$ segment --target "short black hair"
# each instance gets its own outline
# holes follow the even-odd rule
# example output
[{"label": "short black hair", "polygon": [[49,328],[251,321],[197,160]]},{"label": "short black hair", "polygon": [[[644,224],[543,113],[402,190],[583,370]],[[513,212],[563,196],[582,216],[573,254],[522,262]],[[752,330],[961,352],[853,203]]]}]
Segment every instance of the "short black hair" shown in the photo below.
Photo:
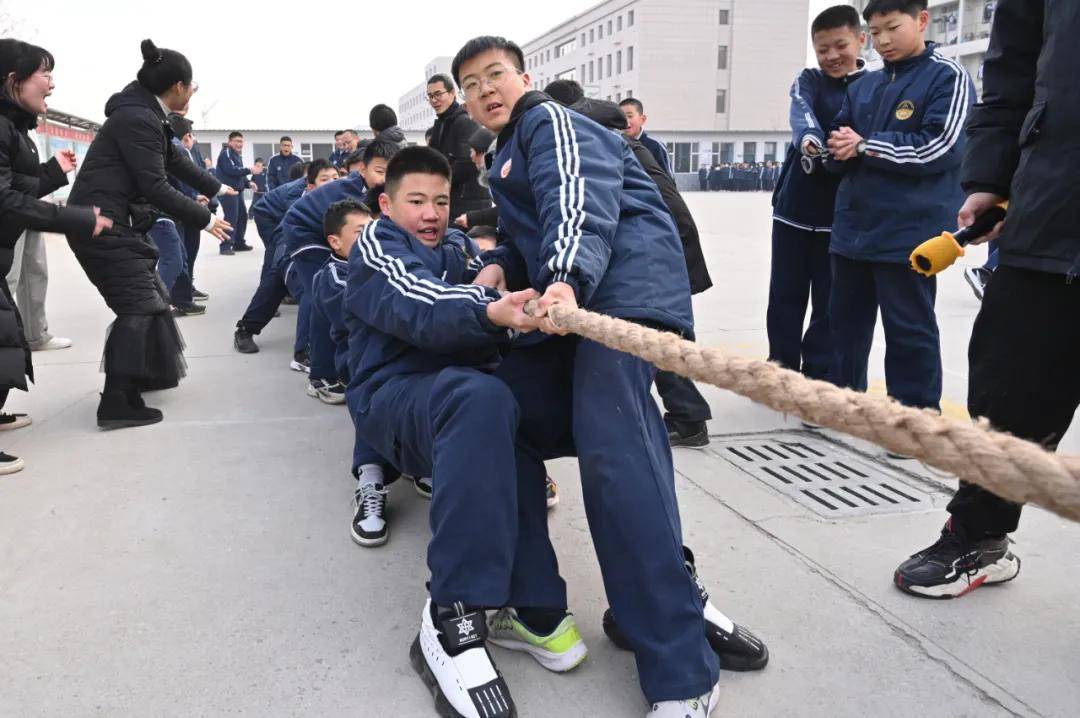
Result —
[{"label": "short black hair", "polygon": [[642,103],[637,99],[630,97],[618,102],[619,107],[632,106],[634,107],[638,114],[644,114],[644,108]]},{"label": "short black hair", "polygon": [[468,41],[458,52],[452,62],[452,74],[455,81],[460,86],[461,81],[460,74],[461,65],[480,54],[489,50],[501,50],[512,56],[518,72],[524,72],[525,68],[524,54],[517,44],[503,37],[487,35],[476,37]]},{"label": "short black hair", "polygon": [[296,163],[289,167],[287,174],[288,180],[291,181],[305,176],[307,169],[311,162],[301,161],[303,162]]},{"label": "short black hair", "polygon": [[192,122],[183,116],[172,112],[167,119],[170,129],[176,137],[181,139],[188,134],[192,132]]},{"label": "short black hair", "polygon": [[14,82],[16,87],[40,70],[51,71],[55,68],[55,59],[50,52],[41,47],[12,38],[2,38],[0,42],[0,77],[5,78],[10,74],[14,73]]},{"label": "short black hair", "polygon": [[472,228],[467,232],[467,236],[471,238],[483,238],[488,237],[498,239],[498,231],[495,227],[487,225],[479,225]]},{"label": "short black hair", "polygon": [[349,134],[350,134],[359,138],[359,133],[355,130],[350,128],[342,131],[342,135]]},{"label": "short black hair", "polygon": [[260,157],[258,157],[253,161],[256,163],[264,163],[264,159]]},{"label": "short black hair", "polygon": [[442,83],[447,92],[453,92],[455,89],[453,80],[449,76],[444,73],[437,73],[429,78],[425,84],[429,85],[437,83]]},{"label": "short black hair", "polygon": [[352,198],[347,198],[332,203],[327,209],[324,215],[323,224],[324,236],[335,235],[339,234],[346,222],[348,215],[356,213],[371,215],[371,211],[367,205]]},{"label": "short black hair", "polygon": [[364,151],[361,149],[357,149],[350,153],[341,164],[342,168],[347,168],[353,165],[364,162]]},{"label": "short black hair", "polygon": [[137,81],[145,88],[155,95],[161,95],[179,81],[186,85],[191,85],[193,72],[191,64],[184,55],[176,51],[168,49],[159,49],[149,38],[141,42],[141,52],[143,59],[143,63],[137,74]]},{"label": "short black hair", "polygon": [[381,214],[381,208],[379,204],[379,198],[385,191],[385,184],[378,184],[368,189],[364,199],[364,203],[369,209],[372,217],[377,219]]},{"label": "short black hair", "polygon": [[469,139],[469,145],[472,150],[481,153],[486,153],[490,148],[492,143],[495,139],[495,135],[484,127],[480,126],[472,133]]},{"label": "short black hair", "polygon": [[584,98],[585,94],[581,85],[573,79],[558,79],[548,84],[543,91],[562,105],[569,106]]},{"label": "short black hair", "polygon": [[235,138],[243,138],[243,134],[239,131],[231,131],[228,136],[228,140],[230,141]]},{"label": "short black hair", "polygon": [[397,143],[386,140],[376,140],[369,143],[363,150],[362,161],[366,165],[376,158],[382,158],[388,161],[392,159],[401,149]]},{"label": "short black hair", "polygon": [[851,5],[835,5],[826,9],[816,16],[811,25],[811,37],[822,31],[845,28],[850,28],[854,33],[859,33],[862,28],[862,23],[857,10]]},{"label": "short black hair", "polygon": [[894,12],[898,12],[917,17],[922,11],[926,11],[928,7],[928,0],[872,0],[863,11],[863,17],[868,23],[874,15],[886,15]]},{"label": "short black hair", "polygon": [[337,131],[334,133],[334,137],[337,138],[344,134],[344,131]]},{"label": "short black hair", "polygon": [[289,136],[282,136],[279,140],[279,144],[283,143],[287,141],[291,143],[292,142],[293,142],[292,138]]},{"label": "short black hair", "polygon": [[398,119],[396,113],[392,108],[384,104],[377,104],[370,109],[369,116],[369,124],[372,130],[378,133],[398,124]]},{"label": "short black hair", "polygon": [[314,184],[319,173],[327,169],[334,169],[333,165],[326,158],[317,158],[319,159],[312,160],[305,170],[307,182],[309,184]]},{"label": "short black hair", "polygon": [[401,149],[388,163],[385,178],[385,192],[392,196],[403,178],[409,174],[427,174],[443,176],[449,183],[451,176],[451,167],[444,155],[432,148],[418,145]]}]

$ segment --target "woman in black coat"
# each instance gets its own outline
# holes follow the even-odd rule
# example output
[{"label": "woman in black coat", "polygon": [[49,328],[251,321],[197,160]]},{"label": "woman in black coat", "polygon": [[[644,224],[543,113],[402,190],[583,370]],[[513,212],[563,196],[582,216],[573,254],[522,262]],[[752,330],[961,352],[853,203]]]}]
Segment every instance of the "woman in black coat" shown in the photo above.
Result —
[{"label": "woman in black coat", "polygon": [[105,384],[97,414],[98,426],[105,429],[144,425],[161,421],[162,412],[145,406],[140,392],[175,387],[184,374],[183,343],[170,310],[169,297],[155,270],[159,252],[146,234],[159,216],[165,215],[192,227],[200,227],[224,241],[232,227],[212,215],[208,209],[175,189],[168,181],[169,174],[208,197],[234,192],[176,150],[167,116],[171,111],[183,115],[198,85],[192,82],[192,66],[180,52],[158,48],[147,39],[142,44],[143,63],[136,80],[108,100],[105,110],[107,119],[91,145],[69,197],[71,202],[99,206],[102,214],[113,221],[113,227],[93,243],[69,233],[69,244],[88,277],[117,316],[107,334],[103,359]]},{"label": "woman in black coat", "polygon": [[[45,49],[14,39],[0,39],[0,76],[3,84],[0,93],[0,408],[12,388],[27,389],[26,376],[33,380],[31,354],[23,333],[21,319],[4,278],[12,267],[14,247],[20,235],[27,229],[67,233],[87,241],[111,224],[107,218],[96,216],[94,209],[70,206],[62,208],[39,199],[67,183],[66,173],[74,170],[75,158],[71,151],[58,152],[54,159],[41,164],[36,146],[27,133],[37,126],[38,115],[46,111],[46,99],[54,87],[52,82],[53,56]],[[19,428],[30,423],[27,416],[0,413],[0,430]],[[0,451],[0,474],[12,473],[23,468],[23,461]]]}]

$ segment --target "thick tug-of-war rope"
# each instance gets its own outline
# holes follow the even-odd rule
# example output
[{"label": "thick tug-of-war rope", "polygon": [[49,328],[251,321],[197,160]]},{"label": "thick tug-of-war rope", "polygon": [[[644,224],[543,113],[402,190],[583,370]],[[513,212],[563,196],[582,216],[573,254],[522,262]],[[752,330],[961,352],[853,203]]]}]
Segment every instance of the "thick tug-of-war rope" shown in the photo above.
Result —
[{"label": "thick tug-of-war rope", "polygon": [[931,411],[906,407],[889,398],[869,395],[809,378],[766,361],[734,356],[684,340],[673,333],[660,332],[628,321],[556,304],[549,309],[550,318],[557,327],[648,361],[661,369],[726,389],[778,411],[870,441],[890,451],[911,456],[1012,501],[1037,504],[1064,517],[1080,522],[1080,457],[1054,454],[1034,443],[991,430],[987,421],[961,422]]}]

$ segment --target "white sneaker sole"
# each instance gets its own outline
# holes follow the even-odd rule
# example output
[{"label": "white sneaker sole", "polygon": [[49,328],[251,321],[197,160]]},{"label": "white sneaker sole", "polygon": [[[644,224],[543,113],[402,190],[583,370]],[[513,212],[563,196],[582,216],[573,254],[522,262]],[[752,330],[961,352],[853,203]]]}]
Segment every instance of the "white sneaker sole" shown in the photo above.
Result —
[{"label": "white sneaker sole", "polygon": [[366,548],[382,546],[387,543],[389,534],[388,529],[381,537],[373,538],[366,538],[359,535],[350,527],[350,534],[354,543],[358,545]]},{"label": "white sneaker sole", "polygon": [[14,461],[3,464],[0,464],[0,475],[6,475],[16,473],[23,470],[25,467],[25,461],[21,458],[19,458]]},{"label": "white sneaker sole", "polygon": [[505,637],[501,638],[489,635],[488,642],[504,649],[526,653],[533,657],[540,665],[551,672],[560,673],[569,672],[584,662],[588,655],[587,647],[584,642],[578,643],[565,653],[556,654],[539,647],[530,644],[515,637]]},{"label": "white sneaker sole", "polygon": [[28,416],[18,418],[14,421],[6,424],[0,424],[0,431],[9,431],[23,428],[32,424],[32,418]]},{"label": "white sneaker sole", "polygon": [[980,569],[973,575],[969,577],[961,577],[951,583],[932,586],[907,585],[901,588],[907,592],[931,598],[945,599],[962,597],[983,585],[990,585],[1008,582],[1014,579],[1018,575],[1021,564],[1020,559],[1014,555],[1011,559],[1004,557],[993,563]]},{"label": "white sneaker sole", "polygon": [[963,274],[964,278],[969,285],[978,300],[982,302],[984,295],[985,289],[977,274],[970,268],[965,270]]},{"label": "white sneaker sole", "polygon": [[294,360],[290,362],[290,369],[297,372],[310,373],[310,367],[306,367],[298,362]]}]

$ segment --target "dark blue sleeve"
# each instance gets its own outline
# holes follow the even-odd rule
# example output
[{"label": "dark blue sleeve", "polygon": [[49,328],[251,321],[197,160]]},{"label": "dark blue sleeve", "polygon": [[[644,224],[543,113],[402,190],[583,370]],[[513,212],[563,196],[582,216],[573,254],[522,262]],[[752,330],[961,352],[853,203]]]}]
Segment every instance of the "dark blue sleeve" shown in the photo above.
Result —
[{"label": "dark blue sleeve", "polygon": [[902,174],[923,176],[943,173],[959,166],[962,160],[965,143],[964,128],[969,111],[974,101],[975,89],[966,71],[953,61],[934,64],[940,69],[924,100],[925,109],[920,127],[912,132],[876,131],[866,136],[867,146],[863,161],[870,166]]},{"label": "dark blue sleeve", "polygon": [[244,179],[251,171],[232,161],[227,149],[223,149],[218,158],[217,169],[220,176],[230,179]]},{"label": "dark blue sleeve", "polygon": [[325,245],[322,219],[326,209],[333,202],[324,200],[325,194],[318,190],[305,194],[288,209],[281,221],[281,227],[288,251],[292,252],[301,247],[311,245]]},{"label": "dark blue sleeve", "polygon": [[585,122],[577,115],[553,102],[546,102],[529,111],[519,126],[528,160],[529,179],[540,223],[540,271],[535,283],[540,290],[555,282],[566,282],[574,288],[579,304],[586,306],[605,273],[611,256],[611,248],[619,218],[621,196],[623,189],[623,163],[606,141],[610,131]]},{"label": "dark blue sleeve", "polygon": [[371,327],[421,349],[435,353],[446,353],[507,342],[511,336],[507,330],[493,324],[487,317],[486,308],[495,298],[492,291],[476,285],[453,285],[445,282],[428,270],[420,259],[390,233],[380,231],[379,220],[365,226],[357,245],[357,250],[350,268],[349,287],[345,300],[349,313],[361,318]]},{"label": "dark blue sleeve", "polygon": [[791,88],[790,124],[792,129],[792,143],[797,150],[801,152],[803,141],[808,136],[814,137],[823,148],[826,141],[825,130],[815,112],[813,106],[817,95],[818,85],[814,72],[805,68],[795,80]]}]

